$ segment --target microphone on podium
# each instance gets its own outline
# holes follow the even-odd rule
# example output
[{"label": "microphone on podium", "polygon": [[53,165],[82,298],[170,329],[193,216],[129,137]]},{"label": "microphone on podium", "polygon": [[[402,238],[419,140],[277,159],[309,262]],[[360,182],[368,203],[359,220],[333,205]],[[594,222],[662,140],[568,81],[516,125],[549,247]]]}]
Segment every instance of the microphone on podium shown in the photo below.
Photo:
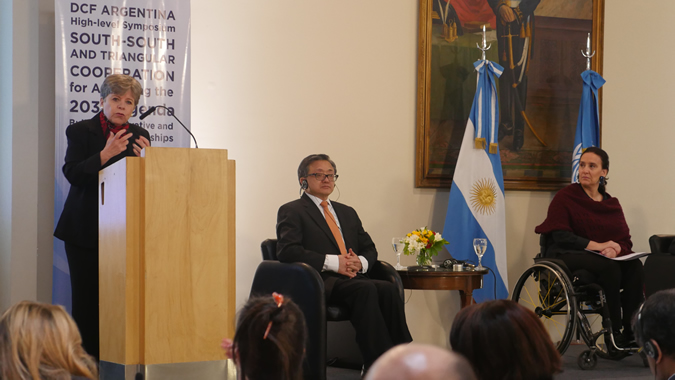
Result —
[{"label": "microphone on podium", "polygon": [[185,125],[177,118],[172,110],[164,106],[160,105],[158,106],[153,106],[151,107],[145,112],[138,117],[141,121],[151,114],[158,108],[162,108],[167,110],[169,114],[175,118],[180,124],[190,135],[194,141],[195,143],[195,148],[199,148],[195,137]]},{"label": "microphone on podium", "polygon": [[140,115],[139,119],[142,120],[144,119],[156,110],[157,107],[155,106],[151,106],[147,111]]}]

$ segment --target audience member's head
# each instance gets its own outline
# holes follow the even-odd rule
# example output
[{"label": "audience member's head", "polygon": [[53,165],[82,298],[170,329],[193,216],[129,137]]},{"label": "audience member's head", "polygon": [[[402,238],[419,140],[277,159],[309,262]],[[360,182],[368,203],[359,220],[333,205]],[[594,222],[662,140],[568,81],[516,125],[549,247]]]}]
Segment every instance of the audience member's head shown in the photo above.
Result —
[{"label": "audience member's head", "polygon": [[537,316],[533,312],[510,300],[498,300],[472,305],[461,310],[457,315],[453,323],[450,335],[450,342],[453,349],[466,357],[473,366],[479,380],[521,379],[525,380],[534,379],[553,379],[553,375],[561,370],[560,355],[552,344],[549,334]]},{"label": "audience member's head", "polygon": [[0,379],[7,380],[37,379],[44,380],[70,380],[72,376],[80,376],[91,379],[98,379],[95,360],[84,352],[80,334],[73,320],[61,306],[51,305],[26,301],[22,301],[9,308],[0,319]]},{"label": "audience member's head", "polygon": [[366,380],[387,380],[391,379],[412,380],[472,380],[476,379],[470,364],[461,355],[435,346],[413,343],[396,346],[378,358],[368,372]]},{"label": "audience member's head", "polygon": [[233,341],[224,340],[223,345],[228,355],[236,362],[240,380],[260,380],[264,379],[297,380],[302,379],[302,367],[305,351],[306,335],[307,335],[304,317],[301,311],[293,301],[275,292],[272,296],[254,297],[247,302],[240,312]]},{"label": "audience member's head", "polygon": [[657,292],[650,296],[641,307],[635,317],[633,331],[635,332],[637,341],[643,348],[652,371],[656,379],[667,379],[675,373],[675,288]]}]

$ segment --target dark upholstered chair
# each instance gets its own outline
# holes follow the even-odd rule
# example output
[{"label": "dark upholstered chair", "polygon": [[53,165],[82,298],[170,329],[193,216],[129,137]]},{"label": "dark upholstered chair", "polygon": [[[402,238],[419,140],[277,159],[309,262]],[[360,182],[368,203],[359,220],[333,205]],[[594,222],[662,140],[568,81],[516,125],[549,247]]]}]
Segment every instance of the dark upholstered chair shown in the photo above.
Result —
[{"label": "dark upholstered chair", "polygon": [[675,276],[672,275],[675,273],[675,245],[673,242],[675,239],[675,235],[654,235],[649,238],[651,254],[647,256],[644,267],[646,295],[648,297],[652,294],[660,290],[675,288]]},{"label": "dark upholstered chair", "polygon": [[[342,321],[349,320],[349,311],[337,305],[326,304],[323,280],[315,269],[304,263],[282,263],[277,261],[276,250],[276,239],[267,239],[260,245],[264,261],[259,266],[254,277],[251,291],[251,295],[261,295],[276,292],[287,295],[297,304],[304,314],[308,330],[308,340],[306,350],[306,362],[304,368],[304,379],[326,379],[326,365],[327,361],[326,352],[326,321]],[[400,276],[390,264],[379,260],[370,271],[369,277],[389,281],[397,285],[402,299],[404,299],[403,287]]]}]

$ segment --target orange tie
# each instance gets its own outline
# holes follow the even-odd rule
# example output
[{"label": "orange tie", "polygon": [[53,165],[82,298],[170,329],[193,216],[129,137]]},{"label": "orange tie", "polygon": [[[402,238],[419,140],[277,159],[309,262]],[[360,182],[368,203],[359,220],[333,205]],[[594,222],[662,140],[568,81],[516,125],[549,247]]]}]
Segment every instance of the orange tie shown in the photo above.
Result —
[{"label": "orange tie", "polygon": [[324,211],[324,215],[328,225],[336,240],[339,248],[342,255],[347,255],[347,251],[341,234],[338,225],[328,207],[328,203],[322,200],[321,205]]}]

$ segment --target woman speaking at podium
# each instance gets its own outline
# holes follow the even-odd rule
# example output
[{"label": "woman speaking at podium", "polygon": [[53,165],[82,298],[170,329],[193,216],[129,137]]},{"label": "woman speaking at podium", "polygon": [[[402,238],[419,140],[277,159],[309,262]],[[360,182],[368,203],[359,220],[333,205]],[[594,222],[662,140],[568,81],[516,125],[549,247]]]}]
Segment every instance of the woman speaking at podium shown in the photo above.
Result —
[{"label": "woman speaking at podium", "polygon": [[89,120],[84,120],[69,126],[66,131],[68,145],[62,170],[71,186],[61,215],[55,231],[54,236],[64,241],[70,273],[72,293],[72,314],[82,335],[83,345],[88,353],[98,359],[99,355],[99,312],[98,273],[98,171],[128,156],[140,156],[141,150],[150,145],[148,132],[144,129],[128,122],[141,96],[142,88],[138,81],[127,75],[114,74],[107,77],[102,84],[100,94],[100,103],[101,111]]}]

